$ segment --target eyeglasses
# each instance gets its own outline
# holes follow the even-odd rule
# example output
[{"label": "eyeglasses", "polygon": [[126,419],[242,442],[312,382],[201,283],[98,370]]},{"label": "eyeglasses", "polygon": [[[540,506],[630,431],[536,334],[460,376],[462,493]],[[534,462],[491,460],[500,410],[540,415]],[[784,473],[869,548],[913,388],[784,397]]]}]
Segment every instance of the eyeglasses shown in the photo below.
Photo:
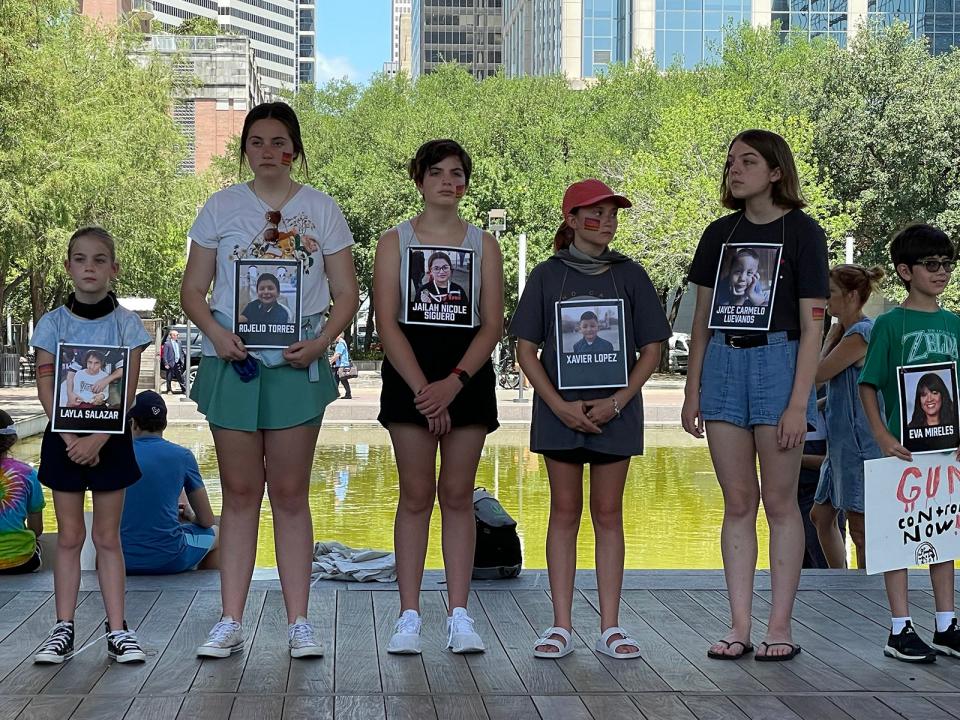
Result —
[{"label": "eyeglasses", "polygon": [[451,269],[449,265],[437,265],[432,268],[432,271],[439,272],[447,272]]},{"label": "eyeglasses", "polygon": [[936,273],[942,267],[945,272],[949,273],[953,271],[956,266],[956,262],[951,260],[942,261],[935,259],[921,259],[916,262],[915,265],[922,265],[929,273]]}]

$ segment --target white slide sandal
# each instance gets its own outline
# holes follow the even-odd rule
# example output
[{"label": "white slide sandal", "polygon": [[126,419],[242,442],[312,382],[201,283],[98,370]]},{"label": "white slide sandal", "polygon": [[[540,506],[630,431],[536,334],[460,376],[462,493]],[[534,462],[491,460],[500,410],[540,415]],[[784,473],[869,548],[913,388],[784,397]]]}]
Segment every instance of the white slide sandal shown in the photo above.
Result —
[{"label": "white slide sandal", "polygon": [[[561,627],[549,627],[534,644],[534,658],[556,659],[563,657],[573,652],[574,648],[574,644],[570,633],[565,629]],[[557,648],[556,652],[550,651],[538,650],[537,648],[545,645]],[[554,635],[559,636],[562,640],[558,640],[552,637]]]},{"label": "white slide sandal", "polygon": [[[627,632],[621,627],[616,626],[608,629],[601,635],[597,642],[595,649],[598,652],[612,658],[625,660],[640,657],[639,642],[628,636]],[[623,646],[634,646],[638,648],[636,651],[621,653],[617,653],[617,649]],[[617,639],[610,643],[610,638],[617,635],[623,636],[621,639]]]}]

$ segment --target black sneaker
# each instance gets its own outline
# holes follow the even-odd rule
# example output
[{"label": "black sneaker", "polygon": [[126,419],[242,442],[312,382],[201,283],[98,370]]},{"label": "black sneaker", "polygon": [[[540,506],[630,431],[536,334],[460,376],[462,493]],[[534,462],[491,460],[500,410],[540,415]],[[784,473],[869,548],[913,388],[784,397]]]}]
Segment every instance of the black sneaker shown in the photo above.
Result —
[{"label": "black sneaker", "polygon": [[59,664],[73,655],[74,649],[74,621],[58,621],[52,629],[34,657],[34,663],[43,664]]},{"label": "black sneaker", "polygon": [[960,657],[960,628],[958,628],[958,621],[955,616],[947,630],[934,633],[932,645],[936,650],[945,655],[956,657]]},{"label": "black sneaker", "polygon": [[916,634],[911,622],[908,621],[902,631],[896,635],[891,633],[884,649],[884,655],[906,662],[919,663],[935,663],[937,653]]},{"label": "black sneaker", "polygon": [[124,621],[123,630],[109,631],[109,623],[106,624],[108,647],[108,656],[119,663],[136,662],[144,662],[146,657],[134,632],[128,630],[126,622]]}]

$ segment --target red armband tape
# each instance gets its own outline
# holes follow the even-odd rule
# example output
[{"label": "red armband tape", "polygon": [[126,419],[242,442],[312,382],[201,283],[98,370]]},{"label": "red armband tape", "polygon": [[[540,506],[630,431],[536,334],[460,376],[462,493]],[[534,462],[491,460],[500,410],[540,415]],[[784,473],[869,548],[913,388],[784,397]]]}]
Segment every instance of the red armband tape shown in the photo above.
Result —
[{"label": "red armband tape", "polygon": [[46,363],[46,364],[37,365],[36,374],[38,378],[42,377],[53,376],[55,373],[55,367],[53,363]]},{"label": "red armband tape", "polygon": [[823,320],[825,316],[825,309],[822,307],[812,307],[812,316],[814,320]]}]

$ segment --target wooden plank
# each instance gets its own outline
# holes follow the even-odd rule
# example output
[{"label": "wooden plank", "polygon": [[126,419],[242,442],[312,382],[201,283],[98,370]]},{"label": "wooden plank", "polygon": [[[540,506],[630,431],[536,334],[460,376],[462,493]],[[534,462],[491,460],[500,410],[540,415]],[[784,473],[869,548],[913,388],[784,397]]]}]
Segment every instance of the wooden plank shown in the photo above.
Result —
[{"label": "wooden plank", "polygon": [[[358,696],[338,695],[335,699],[335,720],[385,720],[384,702],[382,697],[374,696]],[[354,593],[348,592],[344,595],[351,595]]]},{"label": "wooden plank", "polygon": [[69,718],[80,702],[80,697],[38,696],[33,698],[27,706],[18,717],[18,720],[61,720]]},{"label": "wooden plank", "polygon": [[484,707],[490,720],[540,720],[540,715],[530,696],[494,696],[488,695],[483,697]]},{"label": "wooden plank", "polygon": [[798,715],[791,710],[776,697],[772,695],[754,695],[752,696],[731,696],[730,700],[751,720],[801,720]]},{"label": "wooden plank", "polygon": [[91,694],[137,694],[159,662],[196,595],[194,591],[173,590],[162,592],[144,620],[138,625],[137,634],[147,655],[145,663],[121,665],[116,663],[110,665],[90,691]]},{"label": "wooden plank", "polygon": [[705,655],[710,644],[656,598],[652,591],[629,591],[622,594],[624,599],[639,616],[643,617],[658,634],[669,640],[684,657],[696,667],[721,690],[725,692],[763,692],[766,688],[736,663],[728,661],[711,661]]},{"label": "wooden plank", "polygon": [[699,720],[745,720],[746,716],[730,699],[720,695],[687,695],[682,698],[684,703]]},{"label": "wooden plank", "polygon": [[532,698],[538,710],[543,718],[551,720],[591,720],[591,715],[581,700],[575,696],[552,696],[533,696]]},{"label": "wooden plank", "polygon": [[334,698],[330,696],[288,696],[284,700],[282,720],[302,720],[306,718],[313,720],[334,720]]},{"label": "wooden plank", "polygon": [[[476,629],[483,639],[486,649],[484,653],[467,655],[467,662],[476,685],[482,694],[525,693],[525,688],[485,611],[479,598],[475,592],[470,595],[470,604],[471,612],[476,624]],[[439,712],[440,706],[434,699]]]},{"label": "wooden plank", "polygon": [[[454,693],[477,693],[477,688],[464,655],[455,654],[446,649],[448,637],[447,630],[447,607],[440,592],[421,592],[422,642],[422,659],[429,685],[433,692]],[[473,608],[474,614],[482,611],[482,607]],[[387,709],[389,717],[389,703]]]},{"label": "wooden plank", "polygon": [[[102,647],[92,648],[67,662],[64,666],[43,689],[44,693],[65,695],[70,694],[87,694],[113,663],[106,654],[106,639],[97,642]],[[156,602],[159,592],[126,592],[125,611],[129,627],[136,628]],[[102,624],[96,634],[98,636],[107,630]],[[98,592],[95,597],[101,597]]]},{"label": "wooden plank", "polygon": [[[254,640],[247,650],[247,660],[239,687],[239,693],[256,695],[262,693],[282,693],[286,690],[290,664],[289,641],[287,616],[281,591],[272,590],[267,593]],[[305,659],[301,662],[313,662]]]},{"label": "wooden plank", "polygon": [[[85,659],[85,654],[93,655],[94,665],[98,678],[109,661],[106,654],[106,639],[100,640],[84,654],[73,660],[57,665],[38,665],[33,663],[32,655],[42,642],[56,618],[50,619],[48,624],[44,623],[55,610],[52,599],[50,604],[45,604],[23,628],[32,627],[38,630],[32,640],[32,648],[16,669],[9,673],[0,684],[0,694],[36,694],[60,672],[73,662]],[[105,613],[100,593],[89,593],[80,603],[77,609],[75,620],[75,647],[78,651],[84,644],[103,634],[104,630]],[[40,615],[39,627],[32,620]]]},{"label": "wooden plank", "polygon": [[432,700],[429,696],[421,695],[412,695],[406,696],[389,695],[385,696],[386,714],[387,720],[437,720],[437,714]]},{"label": "wooden plank", "polygon": [[423,660],[421,655],[392,655],[386,652],[399,612],[399,596],[394,593],[386,593],[374,592],[372,596],[377,638],[377,649],[383,693],[414,693],[429,694],[429,688]]},{"label": "wooden plank", "polygon": [[[16,593],[14,598],[3,605],[3,612],[0,612],[0,649],[2,649],[5,640],[12,633],[28,618],[32,616],[35,612],[53,598],[52,593],[44,591],[24,591]],[[79,604],[87,593],[81,593],[77,600]],[[0,678],[4,674],[0,666]],[[44,632],[49,631],[49,625]],[[55,622],[55,610],[53,618]]]},{"label": "wooden plank", "polygon": [[[722,636],[730,625],[729,607],[727,599],[715,591],[656,591],[656,596],[695,631],[705,638],[707,646]],[[752,663],[753,657],[746,657],[738,663],[743,670],[754,677],[768,689],[777,692],[802,692],[813,691],[817,689],[783,663]],[[714,662],[731,662],[729,661],[710,661]]]},{"label": "wooden plank", "polygon": [[649,720],[697,720],[696,716],[690,711],[677,694],[659,693],[631,694],[632,700]]},{"label": "wooden plank", "polygon": [[[951,713],[944,708],[918,695],[899,695],[890,693],[877,696],[881,702],[896,712],[911,720],[945,720],[949,717],[956,718],[956,714]],[[960,713],[960,703],[955,703],[953,710]]]},{"label": "wooden plank", "polygon": [[620,720],[643,720],[643,715],[627,695],[597,695],[583,694],[580,698],[590,714],[596,720],[606,720],[613,718]]},{"label": "wooden plank", "polygon": [[195,656],[196,647],[205,641],[211,628],[221,618],[221,603],[219,591],[198,591],[162,655],[157,662],[152,664],[152,669],[142,687],[141,692],[155,694],[184,694],[188,692],[201,665],[201,660]]},{"label": "wooden plank", "polygon": [[183,696],[163,696],[153,697],[141,696],[134,699],[126,720],[175,720],[184,700]]},{"label": "wooden plank", "polygon": [[527,692],[546,694],[573,692],[573,688],[557,664],[572,658],[576,653],[559,661],[538,659],[534,658],[532,652],[533,644],[539,635],[526,620],[512,592],[494,591],[480,591],[477,595],[490,622],[515,671],[522,681]]},{"label": "wooden plank", "polygon": [[280,695],[268,695],[264,696],[247,694],[237,696],[229,716],[230,720],[259,720],[279,718],[283,712],[284,698]]},{"label": "wooden plank", "polygon": [[185,697],[177,716],[177,720],[197,720],[201,718],[205,720],[228,720],[234,701],[234,695],[227,694],[191,693]]},{"label": "wooden plank", "polygon": [[[206,658],[201,661],[200,667],[189,690],[192,691],[226,693],[236,693],[238,689],[250,653],[250,649],[256,642],[259,631],[259,621],[266,598],[266,590],[251,590],[248,594],[241,623],[246,634],[246,645],[244,651],[225,658]],[[198,645],[203,641],[204,635],[196,639]]]},{"label": "wooden plank", "polygon": [[133,697],[107,696],[85,696],[69,720],[122,720],[126,714],[133,701]]},{"label": "wooden plank", "polygon": [[779,700],[804,720],[849,720],[849,716],[841,710],[826,697],[818,697],[810,695],[799,696],[795,695],[779,696]]},{"label": "wooden plank", "polygon": [[929,701],[956,717],[960,717],[960,695],[956,694],[951,694],[947,695],[932,695],[928,697]]},{"label": "wooden plank", "polygon": [[[855,696],[845,695],[832,696],[831,701],[855,720],[902,720],[900,713],[896,712],[873,697],[861,695]],[[909,718],[914,720],[915,716],[911,714]]]},{"label": "wooden plank", "polygon": [[324,656],[304,662],[291,662],[288,677],[287,692],[311,695],[332,693],[334,689],[334,677],[335,657],[337,640],[335,631],[336,623],[337,594],[336,590],[312,588],[310,595],[310,602],[308,615],[324,645]]},{"label": "wooden plank", "polygon": [[[338,593],[336,621],[335,688],[338,693],[378,693],[382,691],[377,655],[377,648],[371,591],[348,591]],[[338,703],[336,712],[338,717],[340,712]]]},{"label": "wooden plank", "polygon": [[437,716],[442,720],[488,720],[489,716],[485,710],[483,701],[479,695],[462,695],[458,696],[442,695],[433,696],[433,701]]},{"label": "wooden plank", "polygon": [[[7,608],[0,616],[0,633],[4,637],[0,644],[0,679],[4,680],[26,659],[34,654],[55,622],[56,614],[54,599],[50,593],[20,593],[16,599],[7,604]],[[83,603],[89,593],[81,593],[77,601]],[[0,694],[14,694],[7,690],[0,690]]]},{"label": "wooden plank", "polygon": [[0,591],[0,608],[1,608],[16,597],[18,593],[15,591]]},{"label": "wooden plank", "polygon": [[23,697],[4,697],[0,696],[0,720],[11,720],[19,715],[21,711],[29,702],[31,698]]}]

